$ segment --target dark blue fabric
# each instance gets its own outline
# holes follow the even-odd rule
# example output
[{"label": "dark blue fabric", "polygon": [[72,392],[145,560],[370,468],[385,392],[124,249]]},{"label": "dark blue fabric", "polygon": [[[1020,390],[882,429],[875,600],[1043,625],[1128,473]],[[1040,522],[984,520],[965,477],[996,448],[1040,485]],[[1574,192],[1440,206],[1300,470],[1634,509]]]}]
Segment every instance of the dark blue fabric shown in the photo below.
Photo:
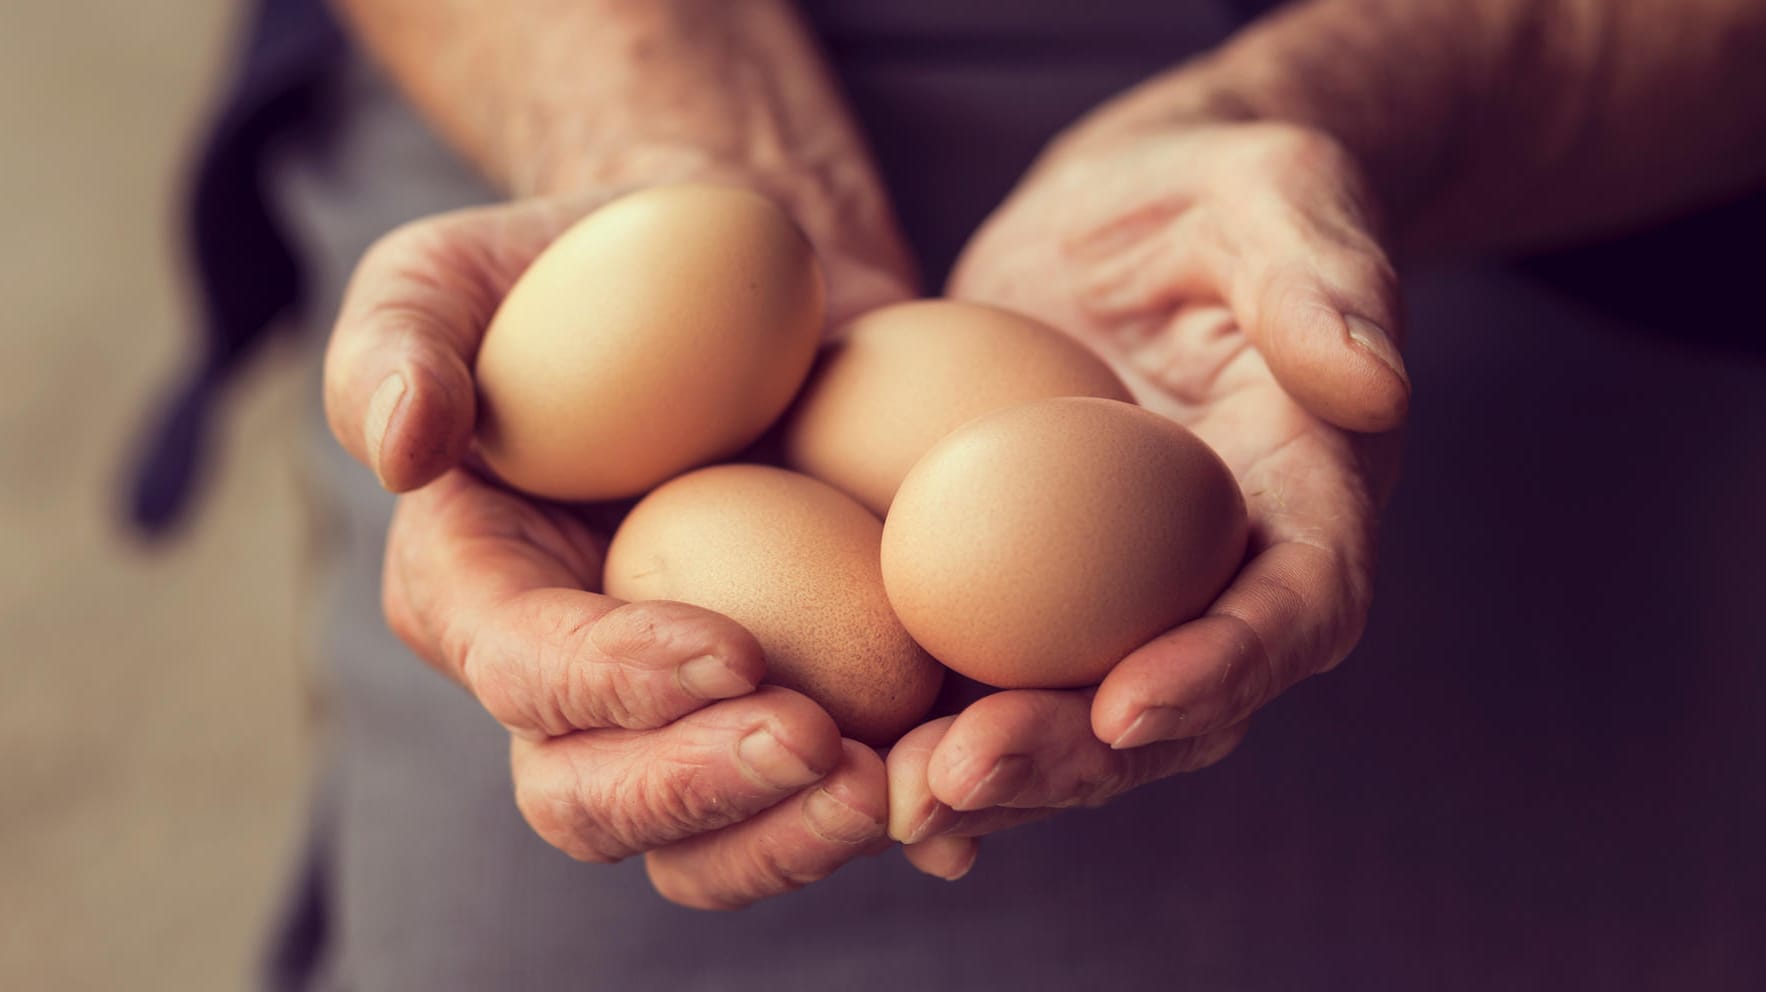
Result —
[{"label": "dark blue fabric", "polygon": [[187,194],[187,237],[199,289],[201,340],[191,362],[174,384],[136,452],[127,516],[144,535],[159,535],[175,525],[188,507],[201,474],[209,429],[229,377],[256,351],[277,321],[297,317],[305,280],[282,226],[267,204],[264,170],[267,153],[275,141],[319,112],[327,76],[344,51],[343,38],[324,5],[316,0],[258,0],[248,21],[242,51],[197,158]]}]

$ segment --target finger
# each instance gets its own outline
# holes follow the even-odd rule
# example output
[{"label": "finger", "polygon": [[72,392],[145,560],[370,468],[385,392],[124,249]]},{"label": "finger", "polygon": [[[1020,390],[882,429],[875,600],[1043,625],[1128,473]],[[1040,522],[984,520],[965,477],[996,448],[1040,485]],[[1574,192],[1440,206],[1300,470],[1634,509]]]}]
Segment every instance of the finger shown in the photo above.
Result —
[{"label": "finger", "polygon": [[630,603],[584,590],[599,583],[601,548],[564,510],[540,506],[457,471],[400,500],[389,535],[384,585],[385,610],[392,628],[413,650],[470,690],[494,717],[515,733],[538,738],[587,728],[657,728],[714,700],[750,693],[765,674],[763,651],[752,635],[729,618],[685,603]]},{"label": "finger", "polygon": [[[1297,129],[1273,129],[1266,134],[1253,154],[1274,195],[1249,200],[1237,233],[1219,240],[1234,243],[1234,252],[1204,252],[1201,260],[1217,285],[1224,287],[1235,314],[1285,390],[1316,416],[1352,431],[1377,432],[1399,427],[1407,412],[1411,383],[1397,345],[1401,319],[1396,276],[1373,232],[1370,203],[1354,161],[1340,145],[1318,133]],[[1225,176],[1217,181],[1230,190],[1235,180]]]},{"label": "finger", "polygon": [[779,803],[827,775],[842,763],[841,737],[831,718],[808,698],[779,687],[766,687],[751,695],[700,710],[664,728],[648,731],[591,731],[538,741],[512,737],[511,762],[518,806],[528,823],[542,838],[580,861],[610,862],[738,823]]},{"label": "finger", "polygon": [[403,492],[422,485],[459,462],[468,448],[477,411],[471,369],[482,335],[501,299],[522,269],[564,226],[566,213],[559,205],[539,203],[469,209],[409,224],[384,236],[364,255],[349,283],[326,355],[324,380],[327,417],[338,442],[373,471],[390,491]]},{"label": "finger", "polygon": [[1255,556],[1206,616],[1179,627],[1129,654],[1101,683],[1092,704],[1091,726],[1097,738],[1119,749],[1137,749],[1154,742],[1205,736],[1238,723],[1297,682],[1340,662],[1359,637],[1369,595],[1364,571],[1349,564],[1344,556],[1326,548],[1297,542],[1282,542]]},{"label": "finger", "polygon": [[[992,834],[1049,818],[1063,812],[1073,804],[1046,806],[994,806],[959,812],[943,807],[946,812],[937,817],[935,829],[915,844],[904,845],[904,853],[912,854],[914,850],[931,841],[942,837],[959,838],[981,838]],[[1196,769],[1178,764],[1173,767],[1170,774]],[[1241,736],[1246,729],[1242,726],[1235,731]]]},{"label": "finger", "polygon": [[885,836],[886,778],[883,763],[872,749],[851,740],[842,741],[840,766],[819,784],[743,823],[652,851],[646,860],[650,879],[660,894],[676,903],[700,909],[736,909],[820,880],[855,858],[875,852]]},{"label": "finger", "polygon": [[[1210,157],[1212,165],[1195,179],[1202,191],[1182,197],[1147,198],[1133,207],[1107,200],[1109,223],[1088,226],[1071,250],[1098,257],[1080,289],[1088,307],[1109,315],[1142,314],[1197,300],[1225,301],[1284,389],[1313,414],[1345,429],[1375,433],[1400,426],[1407,412],[1411,384],[1399,348],[1401,317],[1395,274],[1373,231],[1368,198],[1352,160],[1336,143],[1319,134],[1292,127],[1259,127],[1212,139],[1234,143],[1228,152]],[[1170,179],[1135,173],[1135,182],[1169,186]],[[1127,165],[1130,170],[1155,168],[1148,163]]]},{"label": "finger", "polygon": [[1242,738],[1245,728],[1240,726],[1207,735],[1135,750],[1116,750],[1096,738],[1090,729],[1090,693],[1048,690],[1004,691],[982,700],[961,714],[935,748],[926,774],[933,796],[960,813],[1001,805],[1015,808],[1096,806],[1149,781],[1209,766],[1229,754]]},{"label": "finger", "polygon": [[[1396,306],[1343,302],[1354,297],[1383,295],[1387,289],[1367,290],[1371,283],[1390,283],[1393,279],[1382,258],[1358,256],[1353,249],[1315,252],[1309,260],[1287,259],[1242,277],[1233,294],[1234,313],[1244,314],[1242,326],[1284,389],[1309,412],[1337,426],[1358,432],[1384,432],[1401,426],[1408,412],[1411,381],[1392,336],[1397,326]],[[1369,311],[1384,313],[1385,317],[1367,316]]]},{"label": "finger", "polygon": [[896,742],[889,750],[886,763],[889,782],[889,836],[905,844],[912,844],[943,832],[956,818],[956,814],[932,794],[927,776],[932,755],[938,743],[956,721],[955,715],[931,721],[915,728]]},{"label": "finger", "polygon": [[944,835],[931,837],[924,841],[903,848],[904,855],[913,866],[925,874],[951,881],[955,881],[965,876],[973,868],[979,853],[979,840],[973,837]]},{"label": "finger", "polygon": [[[955,723],[955,715],[917,727],[890,749],[886,764],[889,776],[890,836],[903,843],[910,860],[919,865],[915,852],[931,841],[941,837],[976,837],[1049,816],[1058,810],[991,807],[969,812],[957,812],[933,795],[927,778],[933,752]],[[955,859],[945,856],[955,850],[947,847],[944,854],[926,854],[927,863],[947,868]]]},{"label": "finger", "polygon": [[993,834],[1050,818],[1066,811],[1067,807],[1018,807],[996,806],[965,812],[953,812],[951,819],[941,825],[937,834],[930,836],[914,845],[904,845],[904,854],[938,838],[962,838],[979,839]]}]

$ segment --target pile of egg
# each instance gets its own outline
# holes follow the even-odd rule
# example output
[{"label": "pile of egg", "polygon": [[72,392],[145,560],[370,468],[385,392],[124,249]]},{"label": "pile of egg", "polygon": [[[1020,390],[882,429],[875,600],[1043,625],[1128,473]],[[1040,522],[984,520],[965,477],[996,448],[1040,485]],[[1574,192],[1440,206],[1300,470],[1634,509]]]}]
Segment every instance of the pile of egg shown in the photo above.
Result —
[{"label": "pile of egg", "polygon": [[1113,371],[1080,342],[1025,316],[967,302],[924,300],[879,307],[824,338],[824,283],[812,246],[784,212],[763,196],[733,187],[663,186],[612,201],[565,232],[519,279],[494,317],[477,358],[481,458],[504,483],[541,498],[572,502],[638,499],[606,552],[603,591],[625,600],[679,600],[725,614],[751,630],[767,653],[768,681],[803,692],[824,706],[849,737],[887,745],[926,716],[948,669],[995,688],[1095,685],[1126,652],[1206,610],[1241,562],[1247,529],[1243,496],[1221,458],[1184,427],[1139,407]]}]

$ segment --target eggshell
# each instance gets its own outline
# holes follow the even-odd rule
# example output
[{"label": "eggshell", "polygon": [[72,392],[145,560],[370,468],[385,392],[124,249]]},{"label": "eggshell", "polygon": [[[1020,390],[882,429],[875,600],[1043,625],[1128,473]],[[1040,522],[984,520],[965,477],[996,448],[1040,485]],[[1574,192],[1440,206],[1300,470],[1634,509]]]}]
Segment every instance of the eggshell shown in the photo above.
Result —
[{"label": "eggshell", "polygon": [[1033,399],[1063,396],[1092,396],[1132,402],[1131,394],[1109,367],[1084,345],[1046,324],[1001,308],[949,300],[921,300],[878,308],[847,324],[824,353],[782,430],[785,464],[836,486],[882,516],[903,479],[917,460],[946,434],[977,416]]},{"label": "eggshell", "polygon": [[653,188],[610,202],[563,233],[524,273],[509,292],[488,328],[477,358],[479,448],[487,464],[506,482],[537,496],[565,500],[601,500],[634,496],[693,466],[731,455],[763,433],[789,404],[812,364],[824,317],[824,284],[810,244],[782,210],[761,195],[731,187],[683,185]]},{"label": "eggshell", "polygon": [[766,652],[769,681],[804,693],[822,705],[849,737],[874,745],[888,744],[917,723],[936,698],[945,670],[910,639],[892,611],[883,590],[879,562],[881,523],[856,502],[822,483],[781,469],[752,465],[721,465],[692,472],[664,484],[639,502],[616,533],[605,562],[605,588],[609,594],[627,600],[671,600],[694,604],[725,614],[752,631]]},{"label": "eggshell", "polygon": [[904,626],[921,645],[951,669],[981,682],[1005,688],[1086,686],[1098,682],[1126,653],[1207,609],[1236,570],[1246,549],[1247,521],[1243,497],[1229,469],[1203,441],[1171,420],[1132,405],[1106,399],[1062,398],[1025,403],[972,421],[940,441],[911,469],[890,511],[883,534],[882,561],[885,590]]}]

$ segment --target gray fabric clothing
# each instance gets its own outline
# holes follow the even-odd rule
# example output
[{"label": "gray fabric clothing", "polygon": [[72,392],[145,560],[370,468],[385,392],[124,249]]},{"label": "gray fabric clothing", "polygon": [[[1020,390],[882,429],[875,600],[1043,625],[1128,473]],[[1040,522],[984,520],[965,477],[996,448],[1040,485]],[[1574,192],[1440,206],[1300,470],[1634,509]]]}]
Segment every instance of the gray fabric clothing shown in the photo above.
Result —
[{"label": "gray fabric clothing", "polygon": [[[973,875],[955,885],[917,875],[895,852],[848,866],[828,881],[737,914],[705,914],[670,906],[648,888],[640,858],[613,867],[575,864],[530,833],[512,803],[505,734],[471,699],[416,660],[387,632],[379,612],[379,557],[392,501],[315,426],[314,466],[329,501],[327,657],[337,741],[318,794],[311,857],[301,873],[307,949],[285,949],[282,980],[309,989],[983,989],[1752,988],[1766,983],[1756,937],[1766,931],[1764,742],[1745,722],[1766,695],[1765,505],[1766,370],[1612,327],[1497,272],[1465,270],[1413,280],[1411,362],[1417,393],[1405,480],[1387,517],[1377,602],[1365,643],[1338,672],[1300,687],[1266,710],[1241,751],[1219,767],[988,839]],[[1179,53],[1050,60],[1039,46],[994,49],[992,58],[908,59],[891,46],[879,3],[865,43],[835,35],[829,43],[878,147],[911,234],[936,273],[1053,127]],[[324,299],[335,300],[355,260],[376,235],[404,220],[492,198],[369,73],[351,77],[334,134],[286,160],[281,183]],[[1225,21],[1188,15],[1159,23],[1187,51],[1216,40]],[[1146,31],[1113,22],[1099,46]],[[978,24],[950,13],[953,37]]]}]

